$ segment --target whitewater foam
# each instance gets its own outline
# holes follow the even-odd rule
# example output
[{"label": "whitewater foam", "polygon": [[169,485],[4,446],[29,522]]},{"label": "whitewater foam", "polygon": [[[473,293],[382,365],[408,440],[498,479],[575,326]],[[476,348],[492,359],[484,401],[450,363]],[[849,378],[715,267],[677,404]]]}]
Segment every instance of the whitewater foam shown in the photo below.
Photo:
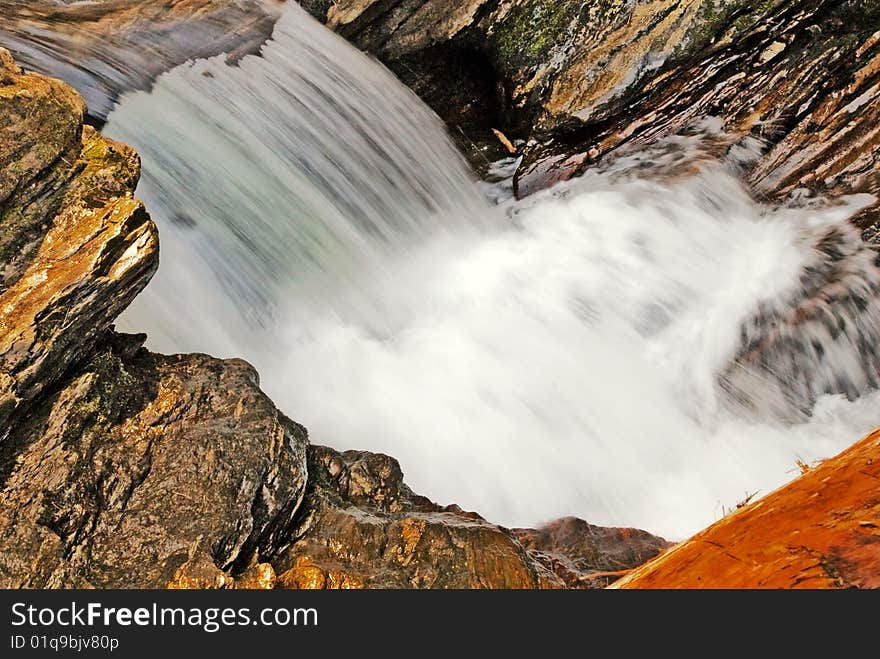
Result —
[{"label": "whitewater foam", "polygon": [[[598,524],[637,526],[677,539],[699,529],[754,490],[766,492],[796,475],[796,459],[808,462],[835,454],[878,424],[878,393],[852,400],[818,393],[811,417],[791,423],[745,409],[719,386],[719,377],[743,351],[743,328],[760,311],[797,300],[804,272],[828,230],[851,231],[845,221],[864,200],[816,208],[770,210],[754,203],[724,166],[705,165],[697,175],[652,181],[613,171],[588,175],[522,202],[486,203],[483,188],[471,181],[435,116],[383,69],[292,7],[287,8],[261,58],[246,57],[234,68],[217,59],[183,66],[160,79],[151,93],[127,96],[108,122],[107,133],[137,147],[144,159],[144,177],[139,191],[161,229],[162,264],[155,280],[120,321],[124,329],[149,332],[151,349],[245,357],[259,369],[265,390],[285,412],[308,426],[313,443],[386,452],[400,459],[410,486],[436,500],[457,503],[506,525],[532,525],[570,513]],[[848,372],[859,349],[854,343],[821,366]],[[490,194],[499,202],[508,196],[503,185]]]}]

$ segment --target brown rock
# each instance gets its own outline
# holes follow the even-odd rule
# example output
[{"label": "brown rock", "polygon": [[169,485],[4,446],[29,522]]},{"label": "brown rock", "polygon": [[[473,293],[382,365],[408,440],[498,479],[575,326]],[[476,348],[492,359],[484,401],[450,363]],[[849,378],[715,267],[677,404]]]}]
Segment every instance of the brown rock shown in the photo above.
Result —
[{"label": "brown rock", "polygon": [[377,55],[436,110],[478,169],[482,159],[502,157],[490,138],[493,125],[514,138],[529,140],[515,184],[519,197],[579,174],[596,162],[621,151],[640,150],[664,136],[687,131],[705,117],[714,117],[727,138],[717,156],[749,138],[764,148],[760,158],[736,163],[759,196],[780,199],[801,188],[836,194],[880,190],[877,174],[880,91],[880,9],[868,0],[804,0],[758,3],[747,0],[701,0],[624,2],[620,0],[580,2],[536,0],[457,0],[440,4],[414,0],[342,0],[327,7],[318,4],[310,10],[361,48]]},{"label": "brown rock", "polygon": [[158,265],[158,241],[156,228],[141,204],[131,197],[139,175],[139,158],[130,148],[105,139],[89,128],[82,130],[82,103],[74,91],[62,83],[34,75],[20,75],[6,63],[12,82],[0,88],[0,116],[8,138],[0,141],[0,179],[3,183],[0,249],[0,272],[4,273],[0,295],[0,442],[6,434],[17,412],[55,382],[71,365],[88,355],[97,340],[150,279]]},{"label": "brown rock", "polygon": [[615,583],[614,588],[880,588],[880,431],[876,431],[846,451],[814,467],[788,485],[738,510]]},{"label": "brown rock", "polygon": [[0,48],[0,140],[0,269],[0,293],[17,280],[35,254],[64,196],[68,182],[76,174],[75,163],[82,149],[81,130],[84,105],[76,93],[61,82],[22,72],[5,49]]},{"label": "brown rock", "polygon": [[[286,529],[305,489],[305,431],[279,414],[259,388],[256,371],[240,360],[221,361],[202,355],[163,357],[141,350],[145,337],[114,335],[107,328],[150,279],[158,264],[157,229],[132,194],[139,175],[139,158],[129,147],[106,140],[90,128],[82,128],[82,101],[66,84],[18,71],[4,50],[0,54],[5,84],[0,87],[0,117],[4,130],[0,144],[3,246],[22,250],[3,264],[5,279],[0,298],[0,587],[232,587],[239,576],[243,587],[273,587],[274,573],[257,562],[287,541]],[[32,242],[37,247],[24,258],[20,256]]]},{"label": "brown rock", "polygon": [[599,587],[611,583],[620,575],[642,564],[673,545],[668,542],[643,530],[627,528],[611,528],[594,526],[580,519],[569,517],[555,521],[539,529],[513,529],[513,533],[535,558],[563,580],[568,588]]},{"label": "brown rock", "polygon": [[[44,397],[28,418],[15,427],[0,448],[0,583],[3,587],[188,587],[227,586],[259,556],[270,555],[286,541],[286,528],[306,488],[305,431],[279,414],[259,388],[255,371],[241,360],[222,361],[201,355],[164,357],[138,351],[128,360],[121,355],[133,352],[123,336],[113,339],[119,346],[102,351],[56,392]],[[250,586],[273,580],[259,567],[242,581]]]},{"label": "brown rock", "polygon": [[389,456],[351,451],[341,454],[327,448],[312,446],[309,450],[309,488],[292,532],[294,543],[274,561],[280,584],[288,587],[337,588],[492,588],[531,588],[537,586],[537,577],[525,551],[506,531],[479,518],[444,509],[413,493],[404,485],[399,465]]},{"label": "brown rock", "polygon": [[237,589],[260,590],[270,590],[275,588],[277,583],[277,577],[271,564],[267,563],[257,563],[248,568],[244,573],[235,580],[234,587]]},{"label": "brown rock", "polygon": [[781,199],[800,189],[836,194],[880,190],[874,164],[880,152],[877,129],[880,106],[880,59],[880,13],[872,4],[859,1],[801,0],[787,3],[763,3],[752,8],[714,14],[698,13],[693,26],[706,42],[703,49],[688,48],[667,60],[662,66],[638,78],[618,95],[591,102],[575,112],[596,90],[584,90],[573,70],[567,95],[557,91],[546,108],[551,115],[567,111],[575,121],[552,125],[552,139],[539,140],[529,149],[517,177],[518,194],[522,197],[550,183],[582,173],[591,163],[573,156],[595,147],[603,154],[636,151],[664,136],[687,131],[705,117],[715,117],[726,140],[720,155],[731,147],[748,143],[763,149],[757,158],[737,162],[748,182],[762,198]]},{"label": "brown rock", "polygon": [[[273,561],[281,588],[523,588],[599,587],[604,581],[578,578],[584,571],[602,569],[607,565],[631,567],[655,554],[666,543],[643,532],[597,528],[575,519],[562,520],[541,531],[519,529],[512,532],[453,506],[443,508],[412,492],[403,482],[399,464],[389,456],[351,451],[340,453],[324,447],[309,447],[309,488],[292,531],[293,543]],[[565,563],[570,572],[555,569],[554,560]]]}]

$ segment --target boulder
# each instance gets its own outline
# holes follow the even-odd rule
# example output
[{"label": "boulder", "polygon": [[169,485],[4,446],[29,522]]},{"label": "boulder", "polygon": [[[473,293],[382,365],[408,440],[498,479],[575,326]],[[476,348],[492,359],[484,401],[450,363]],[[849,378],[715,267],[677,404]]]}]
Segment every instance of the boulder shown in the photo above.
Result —
[{"label": "boulder", "polygon": [[[879,188],[875,165],[880,149],[876,127],[880,105],[880,12],[872,4],[859,1],[804,0],[792,2],[748,3],[756,8],[750,12],[734,7],[709,21],[705,16],[698,21],[710,37],[702,49],[687,49],[604,102],[589,104],[572,115],[576,120],[557,127],[550,136],[535,135],[517,175],[517,191],[522,196],[585,171],[599,159],[638,150],[664,136],[688,131],[709,116],[715,119],[714,133],[723,137],[717,154],[741,169],[743,178],[761,199],[781,201],[792,196],[817,193],[836,195],[858,192],[876,192]],[[750,151],[757,152],[744,158],[739,156]]]},{"label": "boulder", "polygon": [[598,527],[574,517],[565,517],[537,529],[513,529],[512,533],[527,549],[532,557],[561,579],[568,588],[600,587],[611,583],[619,577],[673,546],[670,542],[639,529]]},{"label": "boulder", "polygon": [[202,355],[158,356],[139,348],[145,336],[110,335],[108,345],[50,395],[44,396],[28,417],[14,427],[0,449],[0,587],[166,587],[212,569],[219,585],[248,568],[258,557],[272,554],[286,538],[286,527],[306,488],[305,431],[280,414],[259,388],[256,371],[242,360],[221,361]]}]

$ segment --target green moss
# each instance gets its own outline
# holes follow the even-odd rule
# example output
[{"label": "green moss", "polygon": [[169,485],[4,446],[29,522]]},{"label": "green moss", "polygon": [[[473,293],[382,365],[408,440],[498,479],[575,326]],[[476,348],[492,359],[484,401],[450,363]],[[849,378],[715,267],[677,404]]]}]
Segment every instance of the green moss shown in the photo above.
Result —
[{"label": "green moss", "polygon": [[862,31],[873,32],[880,29],[880,4],[875,0],[844,0],[835,10],[835,14],[843,23],[851,28],[857,26]]},{"label": "green moss", "polygon": [[568,0],[530,0],[514,7],[500,25],[497,34],[497,47],[499,56],[510,63],[534,64],[545,60],[547,53],[556,45],[561,42],[564,35],[579,15],[585,3],[580,1]]},{"label": "green moss", "polygon": [[81,175],[88,177],[111,169],[118,178],[130,177],[131,173],[126,170],[132,169],[132,161],[131,156],[116,148],[99,134],[95,134],[92,138],[85,141],[79,159],[83,170]]},{"label": "green moss", "polygon": [[89,365],[88,370],[96,374],[98,378],[87,399],[94,407],[102,421],[113,421],[131,404],[135,394],[139,389],[137,380],[128,372],[120,359],[110,351],[96,356]]},{"label": "green moss", "polygon": [[782,4],[784,0],[704,0],[692,27],[680,52],[681,55],[693,55],[720,41],[733,38],[752,29],[760,20]]},{"label": "green moss", "polygon": [[121,360],[111,352],[104,352],[97,355],[84,369],[84,373],[89,373],[95,376],[91,383],[87,392],[72,406],[68,415],[67,426],[73,430],[72,436],[80,437],[86,433],[104,434],[123,417],[135,402],[140,390],[139,383],[126,369]]}]

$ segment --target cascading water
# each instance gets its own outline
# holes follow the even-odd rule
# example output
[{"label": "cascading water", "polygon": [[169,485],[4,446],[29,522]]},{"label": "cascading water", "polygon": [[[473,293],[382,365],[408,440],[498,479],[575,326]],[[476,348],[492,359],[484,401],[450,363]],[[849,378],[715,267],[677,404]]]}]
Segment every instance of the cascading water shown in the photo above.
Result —
[{"label": "cascading water", "polygon": [[[139,192],[161,228],[162,262],[158,276],[122,319],[123,329],[149,332],[151,348],[167,351],[203,351],[247,358],[261,371],[263,387],[283,410],[309,427],[313,442],[386,452],[400,459],[411,487],[441,501],[454,501],[507,525],[533,524],[570,513],[600,524],[638,526],[676,538],[692,533],[753,490],[765,492],[795,475],[797,458],[809,462],[838,452],[877,424],[877,393],[850,400],[876,383],[876,365],[861,352],[878,332],[875,266],[845,222],[862,200],[825,208],[766,210],[751,201],[733,176],[720,165],[705,165],[697,175],[669,180],[635,178],[621,169],[592,174],[522,202],[490,207],[433,115],[386,71],[290,5],[262,54],[230,67],[219,59],[188,64],[161,77],[152,92],[128,95],[109,120],[106,132],[135,146],[144,158],[144,176]],[[844,317],[848,326],[834,330],[827,321]],[[789,392],[780,383],[789,378],[802,383]],[[842,282],[856,291],[834,297]],[[789,366],[793,355],[800,359],[795,377]]]}]

